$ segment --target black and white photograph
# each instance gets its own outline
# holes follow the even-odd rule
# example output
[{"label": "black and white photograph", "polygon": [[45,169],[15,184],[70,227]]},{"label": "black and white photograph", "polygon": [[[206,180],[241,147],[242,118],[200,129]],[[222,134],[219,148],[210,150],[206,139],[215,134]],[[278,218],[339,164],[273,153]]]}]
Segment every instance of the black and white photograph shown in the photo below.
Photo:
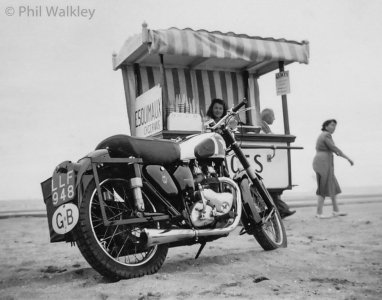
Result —
[{"label": "black and white photograph", "polygon": [[0,290],[0,299],[138,299],[337,299],[350,300],[382,298],[382,86],[380,79],[382,44],[382,2],[377,0],[289,0],[194,0],[91,1],[43,0],[18,1],[4,0],[0,2]]}]

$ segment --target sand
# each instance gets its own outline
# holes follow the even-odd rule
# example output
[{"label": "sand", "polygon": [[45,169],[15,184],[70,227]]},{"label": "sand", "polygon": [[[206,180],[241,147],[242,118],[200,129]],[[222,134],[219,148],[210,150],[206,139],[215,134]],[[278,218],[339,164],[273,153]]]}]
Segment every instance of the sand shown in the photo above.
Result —
[{"label": "sand", "polygon": [[288,236],[288,247],[269,252],[263,251],[254,238],[248,235],[238,236],[238,229],[227,237],[208,244],[198,259],[194,259],[198,246],[191,246],[170,249],[166,261],[158,273],[136,279],[111,282],[101,276],[89,266],[77,248],[64,243],[50,244],[46,218],[30,217],[0,219],[0,227],[2,234],[0,238],[0,299],[308,299],[382,299],[382,201],[378,203],[352,204],[341,207],[350,213],[348,216],[322,220],[314,219],[314,207],[299,208],[297,214],[285,220]]}]

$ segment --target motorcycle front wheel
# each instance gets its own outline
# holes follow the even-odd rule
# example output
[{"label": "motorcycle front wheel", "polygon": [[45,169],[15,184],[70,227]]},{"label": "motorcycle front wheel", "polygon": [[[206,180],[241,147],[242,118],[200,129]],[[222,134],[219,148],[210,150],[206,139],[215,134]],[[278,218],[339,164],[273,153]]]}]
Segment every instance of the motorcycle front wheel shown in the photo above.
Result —
[{"label": "motorcycle front wheel", "polygon": [[[287,246],[287,240],[286,231],[284,226],[280,215],[275,205],[268,206],[257,190],[253,187],[248,178],[244,178],[241,182],[241,189],[243,196],[250,197],[252,198],[254,206],[257,212],[262,220],[262,223],[254,228],[251,232],[262,248],[267,251]],[[247,212],[247,217],[251,217],[250,212]],[[274,201],[269,201],[272,203]]]},{"label": "motorcycle front wheel", "polygon": [[[155,273],[160,269],[166,257],[168,251],[168,247],[164,245],[159,245],[148,248],[147,249],[140,238],[140,234],[144,228],[159,228],[159,224],[154,222],[150,223],[141,223],[121,225],[104,225],[100,202],[95,182],[93,180],[86,189],[80,208],[79,221],[75,230],[75,236],[76,242],[80,251],[89,264],[98,272],[102,275],[114,280],[133,278]],[[114,176],[103,176],[100,186],[104,201],[105,215],[110,222],[132,218],[136,218],[134,214],[134,201],[131,196],[128,180]],[[146,213],[151,212],[156,212],[156,206],[147,199],[144,199]]]}]

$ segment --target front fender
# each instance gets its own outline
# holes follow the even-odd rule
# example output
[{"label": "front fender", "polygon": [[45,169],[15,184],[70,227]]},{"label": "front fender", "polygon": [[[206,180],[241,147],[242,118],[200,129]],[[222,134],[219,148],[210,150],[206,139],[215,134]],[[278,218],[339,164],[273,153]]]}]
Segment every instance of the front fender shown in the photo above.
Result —
[{"label": "front fender", "polygon": [[245,170],[242,170],[240,171],[234,174],[236,175],[233,176],[233,180],[239,184],[241,180],[245,177],[249,177],[248,176]]},{"label": "front fender", "polygon": [[[236,173],[233,179],[239,186],[241,190],[243,206],[242,223],[248,233],[253,233],[254,229],[262,224],[262,219],[254,204],[254,203],[251,191],[251,180],[248,176],[245,170],[243,170],[237,173]],[[246,180],[243,182],[244,178],[248,180],[248,184]]]}]

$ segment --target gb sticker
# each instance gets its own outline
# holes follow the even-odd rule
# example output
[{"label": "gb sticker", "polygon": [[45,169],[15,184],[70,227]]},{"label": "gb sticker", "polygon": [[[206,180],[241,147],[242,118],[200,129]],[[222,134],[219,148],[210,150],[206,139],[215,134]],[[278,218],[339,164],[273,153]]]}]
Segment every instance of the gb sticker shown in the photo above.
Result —
[{"label": "gb sticker", "polygon": [[69,232],[74,228],[78,221],[79,217],[79,211],[76,205],[75,205],[71,203],[67,203],[58,207],[56,211],[54,213],[52,219],[52,226],[55,232],[59,234],[64,234]]}]

